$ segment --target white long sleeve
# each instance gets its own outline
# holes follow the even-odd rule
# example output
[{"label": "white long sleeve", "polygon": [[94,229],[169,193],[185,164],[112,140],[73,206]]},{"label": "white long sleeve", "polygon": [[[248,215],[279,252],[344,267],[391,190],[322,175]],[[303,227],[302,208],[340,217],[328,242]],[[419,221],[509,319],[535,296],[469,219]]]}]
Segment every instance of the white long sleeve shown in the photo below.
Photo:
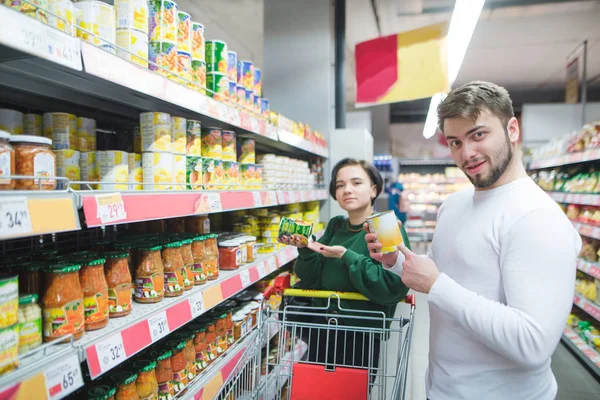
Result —
[{"label": "white long sleeve", "polygon": [[400,277],[402,277],[403,263],[405,261],[405,257],[403,253],[399,252],[398,251],[398,256],[395,264],[391,266],[384,263],[382,263],[383,267],[393,273],[399,276]]}]

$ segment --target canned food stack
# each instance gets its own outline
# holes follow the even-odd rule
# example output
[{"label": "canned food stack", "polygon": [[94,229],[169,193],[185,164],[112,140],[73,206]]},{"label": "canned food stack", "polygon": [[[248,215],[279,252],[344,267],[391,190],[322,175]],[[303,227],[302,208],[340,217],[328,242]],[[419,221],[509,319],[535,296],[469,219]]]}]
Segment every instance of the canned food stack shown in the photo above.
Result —
[{"label": "canned food stack", "polygon": [[0,130],[7,132],[12,135],[19,135],[24,133],[24,117],[22,113],[14,110],[4,109],[0,109]]},{"label": "canned food stack", "polygon": [[76,35],[76,15],[80,12],[75,7],[72,1],[68,0],[48,0],[47,3],[48,16],[47,20],[49,25],[61,31],[74,36]]},{"label": "canned food stack", "polygon": [[99,179],[99,190],[127,190],[129,187],[129,157],[128,152],[116,150],[109,150],[107,151],[97,151],[97,159],[99,166],[99,170],[100,174]]},{"label": "canned food stack", "polygon": [[36,114],[23,114],[23,132],[25,135],[38,136],[43,136],[43,116]]},{"label": "canned food stack", "polygon": [[207,70],[206,65],[205,31],[205,29],[203,25],[197,22],[191,22],[192,32],[192,66],[191,64],[192,72],[192,80],[194,84],[194,88],[203,94],[205,94],[206,82],[206,74]]},{"label": "canned food stack", "polygon": [[205,50],[207,73],[206,83],[207,82],[208,95],[220,101],[227,101],[229,98],[229,81],[227,73],[228,73],[228,52],[227,45],[225,42],[217,40],[207,40],[205,46],[206,52]]},{"label": "canned food stack", "polygon": [[85,41],[114,54],[116,51],[115,45],[116,41],[116,12],[113,6],[101,1],[81,1],[73,4],[76,10],[76,33],[78,37]]},{"label": "canned food stack", "polygon": [[263,168],[262,177],[262,183],[270,190],[293,186],[314,186],[315,182],[314,177],[310,172],[308,162],[301,160],[293,159],[288,157],[278,156],[274,154],[266,154],[257,156],[258,165]]},{"label": "canned food stack", "polygon": [[[88,152],[80,152],[80,173],[81,181],[86,182],[99,182],[100,178],[100,174],[99,161],[97,158],[97,151],[90,151]],[[89,188],[94,190],[98,188],[98,184],[84,184],[80,189],[87,189]]]},{"label": "canned food stack", "polygon": [[142,158],[142,154],[136,153],[128,153],[128,163],[129,185],[129,190],[143,190],[143,175]]},{"label": "canned food stack", "polygon": [[208,127],[209,128],[202,127],[201,134],[202,175],[205,190],[218,190],[223,183],[224,185],[224,172],[222,158],[222,131],[220,128]]},{"label": "canned food stack", "polygon": [[187,120],[185,133],[186,135],[186,142],[185,153],[186,157],[185,172],[185,178],[186,188],[189,190],[201,190],[203,181],[203,166],[201,148],[202,150],[201,137],[201,122],[194,120]]},{"label": "canned food stack", "polygon": [[172,72],[177,72],[178,54],[177,55],[178,29],[178,8],[175,2],[168,0],[148,0],[149,14],[149,69],[158,73],[164,76],[173,77]]},{"label": "canned food stack", "polygon": [[142,153],[142,161],[144,190],[168,190],[172,189],[174,176],[174,164],[172,138],[172,122],[171,117],[168,113],[151,112],[140,114],[140,146]]},{"label": "canned food stack", "polygon": [[[56,170],[57,176],[68,178],[71,181],[81,181],[80,156],[80,152],[75,150],[67,149],[65,150],[54,150],[56,158]],[[59,181],[56,188],[62,190],[67,189],[67,184],[63,181]],[[80,189],[80,185],[74,183],[71,187],[74,189]]]},{"label": "canned food stack", "polygon": [[178,61],[176,65],[177,69],[176,71],[179,76],[177,80],[180,84],[193,88],[192,77],[192,23],[190,14],[182,11],[177,11],[177,18],[178,26],[177,57]]},{"label": "canned food stack", "polygon": [[4,3],[7,6],[11,8],[27,15],[30,17],[38,19],[41,23],[47,24],[48,20],[46,11],[48,8],[48,0],[34,0],[27,2],[20,0],[5,0]]},{"label": "canned food stack", "polygon": [[117,55],[143,67],[148,69],[149,47],[149,25],[148,21],[149,15],[149,9],[147,0],[115,0],[116,16],[116,45],[122,49],[117,48]]}]

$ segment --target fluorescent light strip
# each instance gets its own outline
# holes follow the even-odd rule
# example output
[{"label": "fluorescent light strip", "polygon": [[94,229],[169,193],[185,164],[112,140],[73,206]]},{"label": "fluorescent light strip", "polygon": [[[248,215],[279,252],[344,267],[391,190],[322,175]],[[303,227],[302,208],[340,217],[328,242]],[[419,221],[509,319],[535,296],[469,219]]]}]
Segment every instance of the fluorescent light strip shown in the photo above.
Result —
[{"label": "fluorescent light strip", "polygon": [[447,95],[446,93],[437,93],[432,97],[429,109],[427,115],[425,123],[423,132],[423,136],[428,139],[434,136],[437,131],[438,127],[437,126],[438,122],[437,113],[437,108],[440,103],[444,100]]}]

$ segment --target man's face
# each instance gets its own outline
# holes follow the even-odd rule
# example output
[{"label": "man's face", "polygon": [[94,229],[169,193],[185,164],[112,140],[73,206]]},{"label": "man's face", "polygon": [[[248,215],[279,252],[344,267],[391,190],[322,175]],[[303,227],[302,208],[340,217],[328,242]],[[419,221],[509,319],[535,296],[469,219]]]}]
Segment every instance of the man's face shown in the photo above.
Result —
[{"label": "man's face", "polygon": [[493,187],[509,166],[513,158],[513,145],[518,139],[518,126],[514,117],[510,120],[507,127],[503,126],[499,118],[491,113],[483,111],[476,121],[459,118],[446,119],[444,123],[444,133],[451,151],[452,156],[458,167],[462,170],[477,189],[485,189]]}]

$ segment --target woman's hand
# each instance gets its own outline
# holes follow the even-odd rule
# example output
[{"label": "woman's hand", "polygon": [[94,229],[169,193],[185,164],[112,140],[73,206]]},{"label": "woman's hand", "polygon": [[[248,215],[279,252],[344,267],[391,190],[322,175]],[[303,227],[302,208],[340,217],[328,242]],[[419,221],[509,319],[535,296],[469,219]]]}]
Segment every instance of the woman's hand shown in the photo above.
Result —
[{"label": "woman's hand", "polygon": [[311,248],[312,250],[317,252],[322,255],[329,258],[336,258],[341,259],[342,257],[345,253],[347,249],[345,247],[336,245],[337,246],[330,246],[320,245],[317,243],[317,249],[316,249]]},{"label": "woman's hand", "polygon": [[[376,234],[370,232],[368,223],[365,222],[363,227],[367,233],[365,236],[365,240],[370,254],[370,257],[375,260],[389,266],[393,266],[396,264],[398,256],[398,251],[392,253],[384,254],[381,253],[382,245],[379,241]],[[402,225],[401,221],[397,221],[400,229]]]},{"label": "woman's hand", "polygon": [[342,246],[327,246],[309,239],[308,243],[303,243],[299,235],[293,235],[291,236],[283,236],[277,240],[283,244],[295,246],[299,248],[307,248],[324,256],[330,258],[341,258],[344,254],[346,252],[346,248]]}]

